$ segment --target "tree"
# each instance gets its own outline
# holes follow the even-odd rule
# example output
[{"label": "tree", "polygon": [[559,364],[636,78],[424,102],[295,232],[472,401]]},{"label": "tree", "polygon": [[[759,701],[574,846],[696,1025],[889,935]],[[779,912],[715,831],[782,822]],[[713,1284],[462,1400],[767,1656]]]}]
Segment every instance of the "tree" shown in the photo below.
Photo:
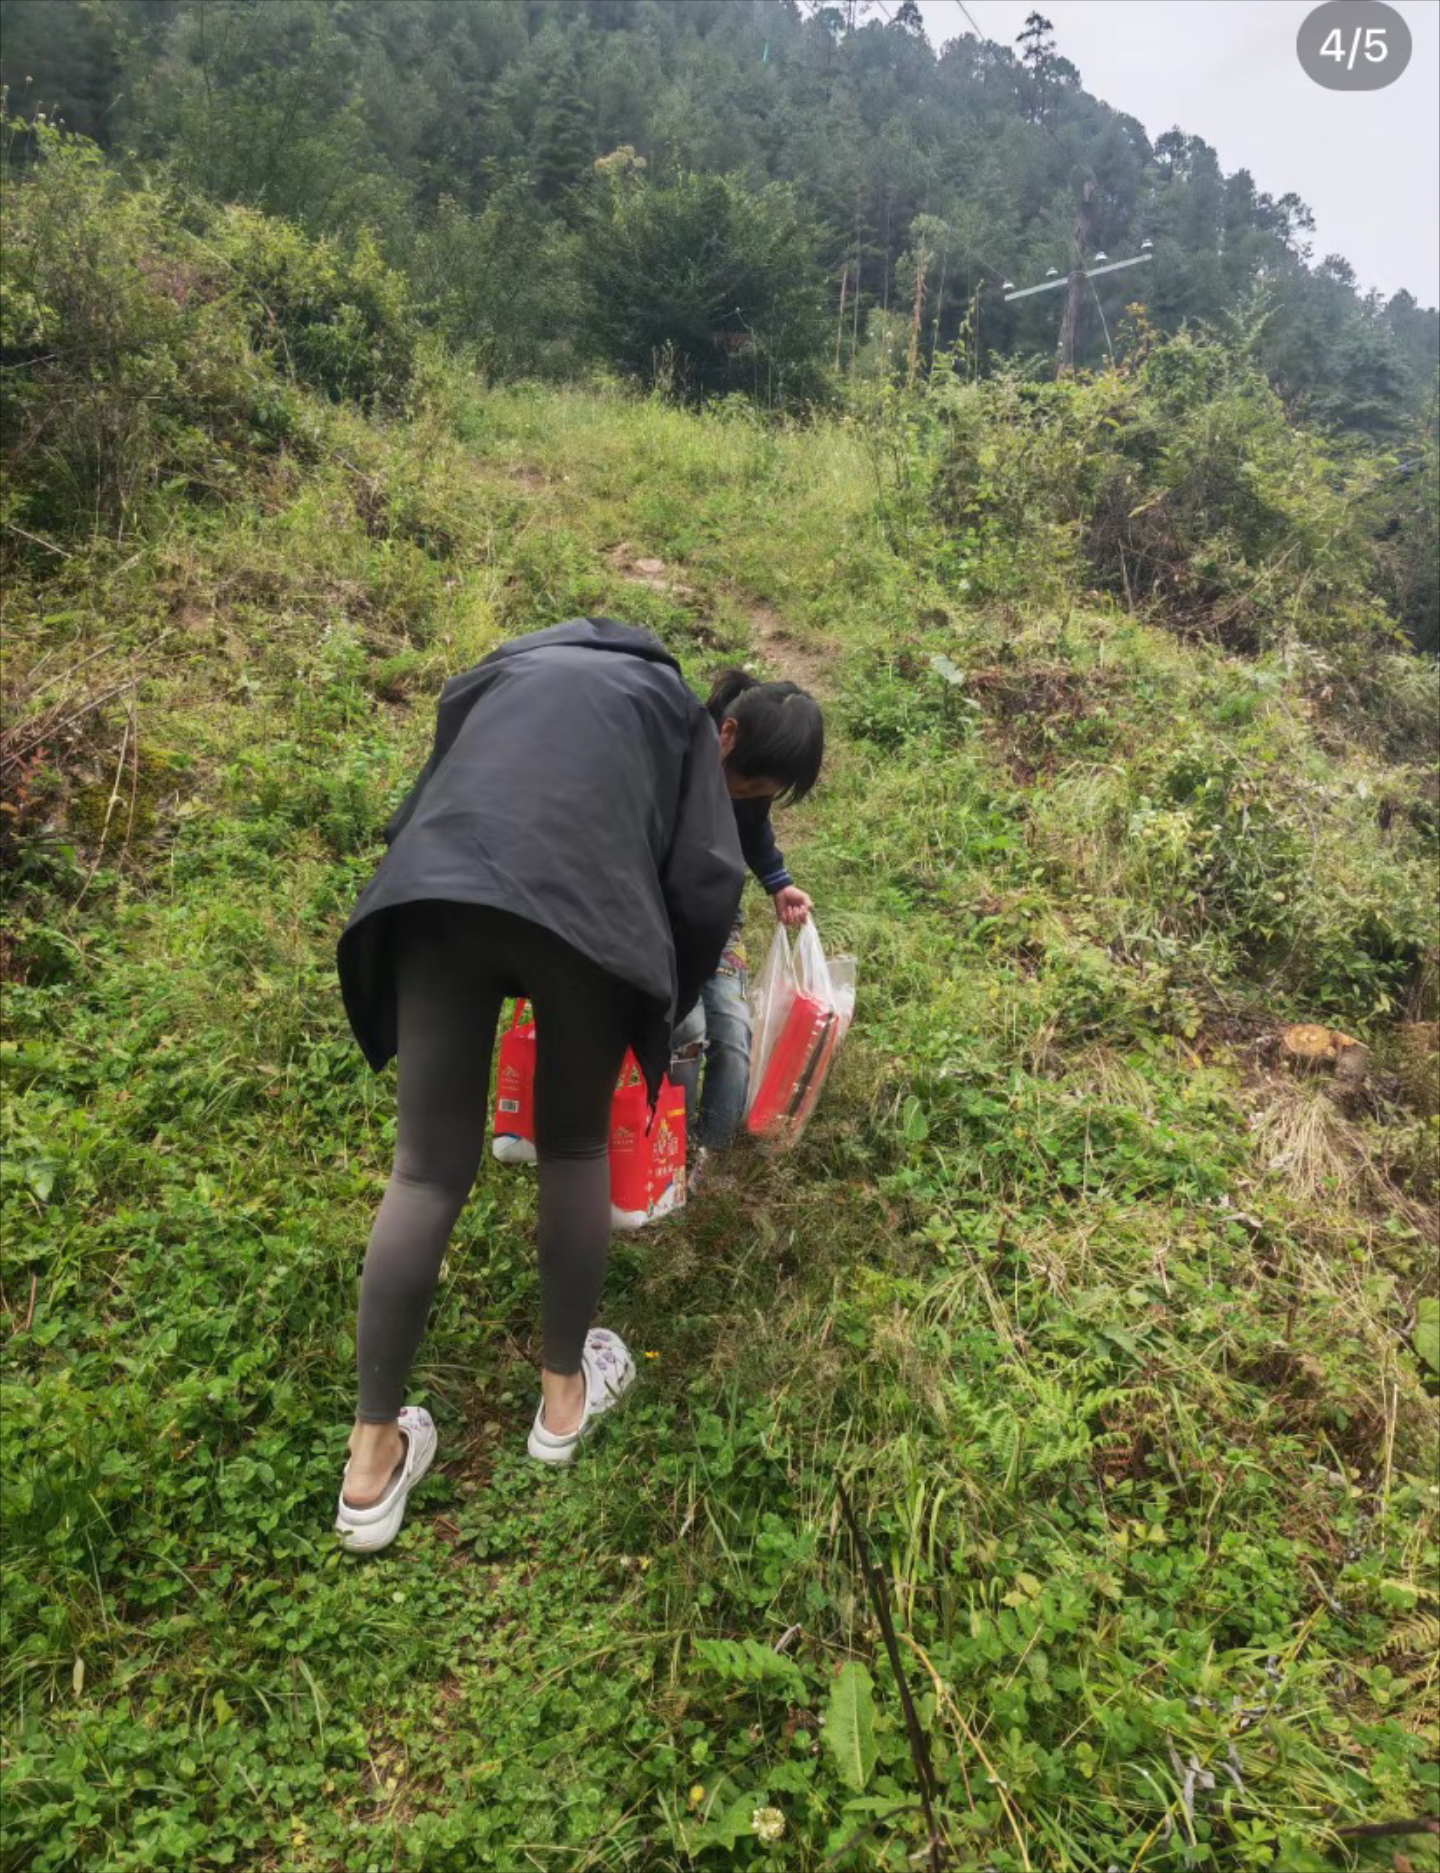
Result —
[{"label": "tree", "polygon": [[479,215],[467,214],[452,198],[444,197],[418,236],[408,262],[415,296],[428,320],[451,342],[467,349],[486,372],[498,376],[553,371],[573,357],[573,332],[581,315],[572,234],[559,220],[538,215],[533,190],[523,177],[513,177],[495,187]]},{"label": "tree", "polygon": [[1410,381],[1407,401],[1413,408],[1427,390],[1433,388],[1440,351],[1440,310],[1420,307],[1413,294],[1403,290],[1393,296],[1380,314],[1382,321],[1394,340]]},{"label": "tree", "polygon": [[120,83],[120,57],[111,23],[75,0],[0,0],[0,55],[11,108],[44,112],[71,130],[104,145],[110,141],[111,117]]},{"label": "tree", "polygon": [[1040,74],[1055,54],[1054,24],[1037,11],[1032,11],[1027,17],[1024,29],[1017,37],[1016,43],[1022,47],[1021,60],[1032,74]]},{"label": "tree", "polygon": [[1415,385],[1379,302],[1362,301],[1356,293],[1354,271],[1340,255],[1330,255],[1312,272],[1290,260],[1269,285],[1270,308],[1255,341],[1255,355],[1296,413],[1332,431],[1347,431],[1381,440],[1398,436],[1415,401]]},{"label": "tree", "polygon": [[1039,122],[1043,116],[1056,62],[1054,31],[1053,23],[1037,11],[1027,15],[1025,27],[1016,42],[1021,48],[1021,62],[1026,73],[1025,100],[1026,114],[1030,122]]},{"label": "tree", "polygon": [[145,153],[168,154],[187,183],[216,200],[241,203],[319,227],[383,221],[399,211],[404,195],[376,148],[357,95],[360,62],[357,47],[325,0],[212,0],[212,4],[182,10],[166,38],[155,48],[132,47],[132,57],[154,61],[140,70],[124,115]]},{"label": "tree", "polygon": [[1401,445],[1397,467],[1390,483],[1390,499],[1380,525],[1380,549],[1389,600],[1418,650],[1434,655],[1440,652],[1440,390],[1433,390],[1424,419],[1414,426]]},{"label": "tree", "polygon": [[818,32],[829,47],[833,47],[844,35],[846,28],[846,16],[840,5],[819,5],[810,16],[808,23]]},{"label": "tree", "polygon": [[[1150,144],[1141,125],[1085,93],[1038,1],[1013,47],[963,35],[933,53],[915,0],[467,0],[0,0],[10,100],[92,117],[115,144],[163,161],[194,191],[297,219],[313,231],[376,227],[388,258],[407,266],[447,197],[445,239],[471,283],[517,264],[527,228],[549,266],[608,191],[592,165],[605,152],[629,146],[662,188],[684,172],[742,177],[751,191],[786,183],[817,235],[827,283],[830,358],[858,349],[870,311],[903,312],[913,330],[915,217],[932,214],[965,234],[948,270],[931,268],[922,317],[954,337],[982,276],[1034,281],[1067,264],[1075,215],[1072,175],[1092,174],[1086,257],[1153,241],[1153,266],[1124,278],[1162,336],[1262,306],[1264,367],[1291,407],[1378,436],[1420,410],[1440,357],[1440,314],[1403,297],[1370,306],[1351,280],[1311,266],[1312,217],[1297,194],[1266,195],[1245,172],[1227,175],[1213,149],[1178,126]],[[983,312],[986,352],[1043,372],[1055,346],[1060,308],[1052,296]],[[1076,342],[1076,367],[1100,362],[1102,336],[1088,282]],[[524,261],[525,291],[501,296],[516,321],[538,274]],[[477,244],[469,229],[499,197],[504,206]]]},{"label": "tree", "polygon": [[532,148],[533,171],[539,200],[554,205],[587,176],[595,159],[593,113],[575,58],[568,57],[557,63],[544,93],[537,118]]},{"label": "tree", "polygon": [[907,352],[906,382],[913,384],[918,373],[921,354],[925,308],[933,290],[932,276],[942,266],[953,233],[942,219],[926,214],[915,216],[910,228],[911,246],[897,270],[897,282],[910,298],[910,333]]},{"label": "tree", "polygon": [[730,178],[685,174],[665,186],[639,185],[613,190],[585,224],[582,257],[585,303],[582,319],[591,350],[644,383],[665,383],[677,396],[692,401],[741,390],[768,404],[784,404],[818,394],[829,325],[813,227],[807,222],[790,190],[773,186],[757,193]]}]

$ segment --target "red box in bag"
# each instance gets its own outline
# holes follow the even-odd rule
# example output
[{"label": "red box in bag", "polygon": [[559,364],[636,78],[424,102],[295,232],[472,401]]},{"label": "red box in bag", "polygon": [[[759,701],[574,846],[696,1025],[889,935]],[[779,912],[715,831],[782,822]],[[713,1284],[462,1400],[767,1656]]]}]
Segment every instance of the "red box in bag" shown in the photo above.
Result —
[{"label": "red box in bag", "polygon": [[792,1000],[765,1067],[746,1121],[749,1132],[764,1135],[807,1115],[821,1085],[838,1037],[838,1021],[834,1010],[812,996],[797,992]]},{"label": "red box in bag", "polygon": [[827,958],[812,916],[793,939],[783,925],[776,930],[770,952],[750,995],[754,1024],[746,1128],[775,1148],[789,1149],[799,1137],[814,1107],[853,1017],[855,1004],[855,960],[850,955]]}]

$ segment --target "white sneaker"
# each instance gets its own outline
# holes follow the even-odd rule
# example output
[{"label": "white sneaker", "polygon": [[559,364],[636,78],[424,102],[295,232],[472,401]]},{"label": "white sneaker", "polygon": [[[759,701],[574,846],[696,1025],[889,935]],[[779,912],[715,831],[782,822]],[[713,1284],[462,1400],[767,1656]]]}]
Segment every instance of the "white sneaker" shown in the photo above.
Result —
[{"label": "white sneaker", "polygon": [[543,1397],[526,1443],[530,1457],[556,1466],[570,1463],[580,1440],[592,1422],[615,1404],[632,1385],[636,1375],[634,1363],[620,1336],[606,1329],[591,1329],[582,1352],[581,1372],[585,1387],[585,1404],[577,1428],[561,1436],[550,1433],[543,1424]]},{"label": "white sneaker", "polygon": [[399,1411],[398,1427],[405,1445],[405,1457],[383,1496],[375,1503],[360,1509],[346,1502],[342,1487],[334,1527],[344,1547],[350,1552],[372,1552],[388,1547],[400,1530],[410,1490],[423,1478],[434,1458],[438,1438],[431,1415],[422,1407],[406,1405]]}]

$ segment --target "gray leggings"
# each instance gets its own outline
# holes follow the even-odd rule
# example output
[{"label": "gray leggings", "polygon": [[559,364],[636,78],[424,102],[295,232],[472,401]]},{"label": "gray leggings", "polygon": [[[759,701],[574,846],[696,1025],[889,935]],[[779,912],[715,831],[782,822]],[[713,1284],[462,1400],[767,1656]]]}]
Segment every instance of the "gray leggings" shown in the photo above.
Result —
[{"label": "gray leggings", "polygon": [[364,1266],[357,1331],[360,1422],[387,1423],[396,1419],[432,1302],[447,1242],[478,1171],[487,1132],[490,1066],[498,1017],[505,997],[522,994],[532,1002],[537,1025],[536,1140],[539,1163],[538,1237],[544,1366],[555,1374],[576,1374],[603,1283],[610,1231],[608,1146],[612,1097],[633,1025],[634,993],[552,933],[508,913],[448,902],[424,902],[392,912],[398,1006],[398,1129],[393,1171],[372,1230]]}]

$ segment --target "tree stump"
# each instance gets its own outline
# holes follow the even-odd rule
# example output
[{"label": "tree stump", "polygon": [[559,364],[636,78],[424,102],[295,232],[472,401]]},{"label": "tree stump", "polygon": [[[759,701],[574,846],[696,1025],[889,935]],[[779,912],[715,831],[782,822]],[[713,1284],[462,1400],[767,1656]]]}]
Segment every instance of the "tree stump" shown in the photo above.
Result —
[{"label": "tree stump", "polygon": [[1339,1080],[1352,1087],[1363,1084],[1370,1070],[1371,1054],[1368,1046],[1339,1031],[1315,1024],[1298,1024],[1285,1028],[1280,1037],[1280,1053],[1283,1060],[1294,1069],[1302,1071],[1329,1071]]}]

